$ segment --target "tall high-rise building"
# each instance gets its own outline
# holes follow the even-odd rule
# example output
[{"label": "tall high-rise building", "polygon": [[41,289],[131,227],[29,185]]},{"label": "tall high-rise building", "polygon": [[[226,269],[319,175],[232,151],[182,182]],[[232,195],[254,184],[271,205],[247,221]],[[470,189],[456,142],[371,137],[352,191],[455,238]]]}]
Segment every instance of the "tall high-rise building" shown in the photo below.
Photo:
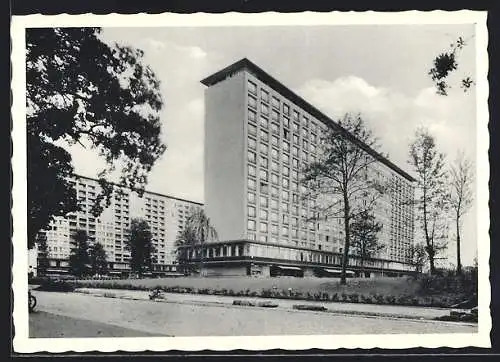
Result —
[{"label": "tall high-rise building", "polygon": [[158,273],[176,271],[175,242],[178,232],[182,230],[191,208],[201,208],[202,204],[191,201],[152,192],[145,191],[140,198],[137,193],[125,188],[119,188],[114,191],[111,198],[111,204],[96,218],[90,210],[101,190],[97,180],[81,176],[75,176],[71,182],[76,189],[78,202],[81,210],[77,212],[71,213],[64,217],[56,217],[47,230],[41,231],[40,236],[46,238],[50,264],[49,271],[55,272],[68,271],[68,261],[71,250],[71,238],[76,230],[86,230],[90,243],[97,242],[103,245],[111,271],[116,274],[129,271],[130,252],[125,247],[131,220],[136,217],[147,221],[151,230],[156,262],[153,267],[153,271]]},{"label": "tall high-rise building", "polygon": [[[208,272],[214,274],[274,274],[284,269],[308,274],[323,270],[335,271],[334,267],[340,265],[344,237],[342,219],[335,218],[312,221],[316,211],[313,203],[301,197],[306,191],[301,183],[301,169],[319,157],[319,138],[330,127],[339,127],[335,122],[249,60],[243,59],[203,79],[205,90],[205,210],[218,232],[221,242],[210,244],[202,250],[193,250],[193,262],[203,256]],[[377,204],[375,217],[384,226],[378,237],[385,247],[372,260],[364,261],[364,267],[369,275],[384,271],[397,275],[413,270],[409,253],[413,240],[414,217],[412,202],[414,189],[412,177],[371,148],[361,144],[367,155],[377,160],[370,168],[369,177],[376,177],[388,185],[387,191]],[[359,273],[360,258],[352,256],[350,267],[352,273]]]}]

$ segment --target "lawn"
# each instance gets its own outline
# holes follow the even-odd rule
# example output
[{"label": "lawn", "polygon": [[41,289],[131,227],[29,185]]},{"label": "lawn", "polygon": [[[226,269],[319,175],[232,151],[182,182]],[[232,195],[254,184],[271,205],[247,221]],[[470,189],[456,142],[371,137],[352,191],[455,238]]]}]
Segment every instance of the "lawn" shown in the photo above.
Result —
[{"label": "lawn", "polygon": [[137,279],[128,279],[107,281],[93,280],[87,280],[83,281],[85,284],[97,287],[101,285],[110,283],[122,286],[129,285],[140,288],[153,288],[157,286],[166,288],[171,287],[192,288],[196,289],[207,288],[214,290],[223,290],[244,291],[248,289],[254,291],[277,288],[283,290],[287,290],[291,288],[295,291],[305,293],[310,293],[314,294],[319,293],[344,293],[348,294],[355,293],[362,294],[409,295],[415,294],[418,289],[418,282],[409,278],[388,278],[388,277],[369,279],[356,278],[348,279],[346,286],[340,285],[339,278],[305,278],[283,277],[271,278],[253,277],[209,277],[205,278],[195,277],[182,277],[177,278]]}]

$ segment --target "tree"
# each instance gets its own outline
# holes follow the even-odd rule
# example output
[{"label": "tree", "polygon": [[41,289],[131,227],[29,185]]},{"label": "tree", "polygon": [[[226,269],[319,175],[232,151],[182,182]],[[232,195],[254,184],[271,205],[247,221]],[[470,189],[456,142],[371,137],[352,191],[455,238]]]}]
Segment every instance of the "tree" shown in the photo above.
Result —
[{"label": "tree", "polygon": [[129,232],[129,236],[126,240],[127,248],[131,251],[130,268],[141,277],[145,271],[151,270],[153,262],[153,256],[155,249],[152,243],[152,235],[149,224],[144,220],[136,218],[131,220],[131,223]]},{"label": "tree", "polygon": [[26,84],[28,168],[28,248],[33,247],[38,232],[47,227],[54,216],[63,216],[78,209],[75,191],[68,179],[73,175],[72,157],[63,146],[77,144],[98,152],[105,160],[107,166],[98,173],[103,192],[96,198],[93,212],[96,217],[109,203],[113,186],[105,178],[118,167],[120,174],[119,185],[134,189],[141,194],[147,181],[147,175],[155,162],[166,150],[160,139],[160,123],[159,113],[163,104],[159,88],[160,84],[152,70],[142,62],[143,54],[141,50],[115,44],[110,46],[100,40],[100,28],[34,28],[26,30]]},{"label": "tree", "polygon": [[357,115],[346,114],[338,123],[338,127],[332,127],[322,136],[318,160],[307,165],[303,171],[303,178],[302,182],[305,187],[305,191],[301,198],[315,202],[316,214],[313,220],[325,219],[328,217],[339,218],[343,220],[344,234],[344,243],[342,261],[341,284],[346,284],[346,268],[348,264],[352,233],[350,229],[351,223],[357,216],[373,207],[378,199],[384,192],[384,187],[376,177],[369,177],[369,166],[378,160],[369,154],[369,150],[378,147],[371,131],[367,129],[361,116]]},{"label": "tree", "polygon": [[[438,94],[446,96],[448,94],[447,89],[451,88],[447,81],[447,79],[451,72],[457,71],[458,65],[457,59],[459,51],[463,49],[467,44],[464,38],[460,36],[454,43],[450,44],[450,51],[445,51],[434,58],[433,62],[433,66],[428,73],[435,84]],[[474,83],[470,76],[466,76],[461,81],[461,89],[462,87],[465,93]]]},{"label": "tree", "polygon": [[377,222],[374,215],[366,210],[364,210],[354,217],[350,227],[351,233],[352,247],[356,254],[360,256],[361,264],[362,269],[364,266],[364,261],[374,256],[378,252],[384,248],[383,244],[379,243],[378,234],[382,229],[382,224]]},{"label": "tree", "polygon": [[107,260],[106,253],[101,243],[95,243],[89,247],[89,255],[90,263],[92,274],[97,274],[102,275],[107,273],[108,269],[108,265]]},{"label": "tree", "polygon": [[446,216],[447,210],[449,206],[447,195],[446,186],[447,179],[444,167],[444,154],[438,152],[434,137],[430,135],[427,129],[423,128],[416,131],[414,140],[409,147],[409,154],[410,158],[409,163],[413,168],[416,174],[416,188],[417,194],[415,200],[416,205],[419,212],[417,216],[422,225],[425,241],[425,250],[428,256],[430,267],[430,273],[435,275],[435,259],[437,254],[446,247],[447,228],[448,224]]},{"label": "tree", "polygon": [[[218,233],[203,210],[199,208],[193,208],[187,218],[184,229],[178,236],[177,240],[178,246],[191,246],[196,248],[196,245],[199,245],[197,254],[199,257],[199,275],[201,276],[203,271],[204,255],[204,246],[206,242],[216,240],[218,239]],[[180,257],[187,261],[186,248],[180,248]]]},{"label": "tree", "polygon": [[450,198],[450,205],[454,218],[456,230],[456,243],[457,263],[456,270],[457,274],[461,274],[462,270],[460,246],[461,246],[461,236],[460,231],[461,227],[462,217],[470,208],[473,200],[472,186],[474,177],[473,176],[472,162],[465,158],[463,152],[460,152],[454,164],[450,168],[451,189]]},{"label": "tree", "polygon": [[189,225],[185,225],[185,226],[178,234],[176,240],[176,248],[175,250],[177,262],[185,269],[188,261],[188,251],[187,246],[194,246],[197,242],[196,236],[193,228]]},{"label": "tree", "polygon": [[413,265],[415,266],[415,270],[417,273],[421,273],[425,264],[427,258],[426,253],[425,247],[424,245],[419,243],[420,244],[415,244],[411,245],[408,251],[409,255],[409,259],[411,260]]},{"label": "tree", "polygon": [[88,252],[89,247],[88,242],[88,236],[86,230],[77,230],[72,236],[72,247],[69,259],[69,264],[71,273],[78,277],[82,277],[87,275],[89,271],[90,267],[90,260]]},{"label": "tree", "polygon": [[38,235],[37,236],[37,242],[36,242],[38,247],[37,256],[37,271],[38,275],[43,275],[46,273],[49,266],[49,258],[47,242],[47,238],[46,234],[40,234]]}]

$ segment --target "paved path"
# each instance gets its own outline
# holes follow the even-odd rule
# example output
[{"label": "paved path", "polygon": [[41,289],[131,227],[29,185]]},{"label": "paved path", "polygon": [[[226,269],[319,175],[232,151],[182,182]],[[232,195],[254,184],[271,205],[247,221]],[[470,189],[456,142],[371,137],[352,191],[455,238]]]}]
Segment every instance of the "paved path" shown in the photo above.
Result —
[{"label": "paved path", "polygon": [[[142,300],[128,300],[113,298],[101,298],[78,293],[38,292],[35,293],[38,300],[37,310],[44,312],[82,320],[100,322],[109,325],[137,331],[137,336],[144,332],[155,335],[186,336],[237,336],[268,335],[358,334],[435,333],[477,333],[477,326],[448,322],[408,320],[374,317],[364,317],[318,312],[234,306],[226,304],[197,305],[174,302],[161,303]],[[65,337],[73,336],[71,325],[64,333]],[[52,337],[58,337],[58,331]],[[90,335],[87,337],[97,337],[97,335]],[[35,327],[31,324],[30,329]]]},{"label": "paved path", "polygon": [[[319,305],[325,306],[329,311],[339,313],[393,317],[420,319],[433,319],[445,315],[449,315],[449,309],[420,307],[382,305],[355,303],[323,302],[307,301],[283,299],[271,299],[244,297],[234,297],[180,293],[165,293],[165,299],[172,302],[202,304],[232,304],[233,300],[263,301],[261,300],[271,301],[279,305],[279,308],[290,309],[296,304]],[[145,300],[149,300],[149,292],[133,290],[81,288],[77,291],[97,295],[112,294],[117,297],[121,297]]]}]

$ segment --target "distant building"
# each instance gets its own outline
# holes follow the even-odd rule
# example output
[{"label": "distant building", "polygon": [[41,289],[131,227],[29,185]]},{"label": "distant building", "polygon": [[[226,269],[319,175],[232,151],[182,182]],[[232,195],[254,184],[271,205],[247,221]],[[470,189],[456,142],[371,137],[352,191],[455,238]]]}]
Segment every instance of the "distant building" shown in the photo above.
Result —
[{"label": "distant building", "polygon": [[[336,123],[249,60],[243,59],[202,80],[205,88],[205,209],[218,232],[221,242],[190,250],[193,264],[203,256],[208,275],[248,275],[253,274],[274,275],[286,273],[301,275],[326,275],[338,273],[344,239],[342,219],[305,221],[317,213],[313,204],[300,198],[305,190],[300,184],[302,168],[319,156],[319,137],[329,127],[339,127]],[[376,258],[364,262],[368,276],[376,274],[397,275],[414,271],[409,254],[414,232],[414,211],[412,205],[414,194],[413,178],[374,150],[363,144],[367,155],[378,160],[371,168],[369,177],[376,177],[389,186],[389,191],[378,203],[376,217],[385,226],[379,237],[386,247]],[[348,268],[352,275],[360,273],[360,259],[354,255]]]},{"label": "distant building", "polygon": [[56,273],[67,272],[69,268],[68,262],[71,249],[71,235],[78,230],[84,230],[88,233],[90,243],[95,242],[102,244],[106,253],[110,269],[112,274],[120,274],[129,272],[130,252],[125,249],[125,243],[132,218],[142,218],[148,222],[153,236],[152,241],[156,251],[154,255],[157,262],[153,267],[153,273],[160,273],[176,272],[175,241],[178,233],[184,226],[185,221],[191,208],[201,208],[203,204],[183,199],[147,191],[140,197],[134,192],[125,188],[119,188],[120,192],[113,192],[110,206],[104,210],[99,217],[94,217],[91,212],[92,205],[100,191],[100,186],[97,180],[81,176],[76,176],[72,182],[77,192],[78,201],[81,206],[81,211],[69,214],[65,217],[56,217],[47,230],[41,231],[40,236],[46,236],[50,267],[48,273]]}]

